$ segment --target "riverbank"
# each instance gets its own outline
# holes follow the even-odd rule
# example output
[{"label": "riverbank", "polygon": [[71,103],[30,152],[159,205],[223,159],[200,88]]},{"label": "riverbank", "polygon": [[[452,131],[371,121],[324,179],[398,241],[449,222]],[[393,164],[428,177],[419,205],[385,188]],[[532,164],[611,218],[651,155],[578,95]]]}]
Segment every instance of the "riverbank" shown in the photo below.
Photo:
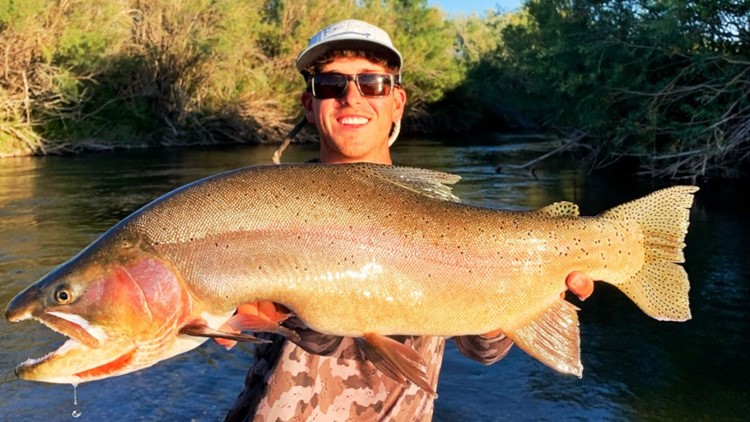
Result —
[{"label": "riverbank", "polygon": [[450,17],[423,2],[352,2],[345,0],[298,2],[255,0],[203,2],[77,0],[20,2],[0,1],[0,156],[39,155],[121,148],[279,142],[300,114],[299,96],[304,83],[294,66],[296,54],[305,48],[309,35],[344,16],[365,19],[391,33],[405,58],[403,81],[409,96],[405,129],[420,133],[498,131],[520,125],[569,140],[590,168],[602,168],[630,159],[652,177],[679,180],[702,178],[735,179],[750,175],[750,37],[746,31],[748,10],[729,0],[717,0],[697,17],[690,3],[628,2],[614,6],[593,2],[532,1],[516,12],[489,11],[486,16]]}]

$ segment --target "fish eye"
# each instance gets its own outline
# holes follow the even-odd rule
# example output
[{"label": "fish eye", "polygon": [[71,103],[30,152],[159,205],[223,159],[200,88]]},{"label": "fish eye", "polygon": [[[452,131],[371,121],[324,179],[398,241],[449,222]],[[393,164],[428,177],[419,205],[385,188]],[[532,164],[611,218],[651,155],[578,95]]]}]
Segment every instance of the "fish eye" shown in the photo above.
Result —
[{"label": "fish eye", "polygon": [[68,288],[64,287],[59,287],[54,294],[55,301],[59,304],[66,304],[70,303],[73,299],[73,294]]}]

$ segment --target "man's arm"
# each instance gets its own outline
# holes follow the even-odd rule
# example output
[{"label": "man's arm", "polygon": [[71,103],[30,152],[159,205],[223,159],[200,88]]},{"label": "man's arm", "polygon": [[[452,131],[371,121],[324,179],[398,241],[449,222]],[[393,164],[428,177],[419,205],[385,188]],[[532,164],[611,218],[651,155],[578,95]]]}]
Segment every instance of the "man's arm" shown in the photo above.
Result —
[{"label": "man's arm", "polygon": [[513,344],[513,341],[505,336],[504,332],[498,331],[485,335],[463,336],[453,337],[460,352],[471,359],[486,365],[492,364],[502,359],[507,355]]},{"label": "man's arm", "polygon": [[331,335],[323,334],[313,330],[306,326],[302,321],[295,317],[290,317],[281,325],[296,332],[299,336],[299,340],[293,339],[288,339],[308,353],[319,355],[328,356],[334,353],[342,341],[343,337]]}]

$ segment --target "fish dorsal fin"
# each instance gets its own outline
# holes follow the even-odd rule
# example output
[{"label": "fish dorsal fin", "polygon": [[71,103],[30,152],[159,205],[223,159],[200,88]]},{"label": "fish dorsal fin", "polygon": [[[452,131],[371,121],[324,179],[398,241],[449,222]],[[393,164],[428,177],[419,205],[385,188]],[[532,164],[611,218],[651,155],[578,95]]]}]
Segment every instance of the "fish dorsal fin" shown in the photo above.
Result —
[{"label": "fish dorsal fin", "polygon": [[398,185],[404,188],[432,198],[437,199],[455,202],[460,202],[459,198],[452,193],[452,185],[458,182],[461,178],[460,176],[453,174],[432,170],[410,167],[405,167],[371,164],[360,164],[359,166],[364,170],[370,171],[378,177],[390,183]]},{"label": "fish dorsal fin", "polygon": [[379,370],[389,377],[403,384],[408,380],[433,395],[436,395],[428,380],[425,370],[426,365],[419,354],[413,348],[388,337],[371,333],[365,333],[359,343],[360,347],[369,361]]},{"label": "fish dorsal fin", "polygon": [[578,308],[562,299],[556,299],[553,304],[523,324],[509,329],[505,329],[505,334],[515,342],[523,350],[546,365],[562,373],[573,374],[581,378],[583,369],[580,359],[580,342],[579,325],[577,315]]},{"label": "fish dorsal fin", "polygon": [[574,203],[566,201],[559,201],[530,212],[539,214],[548,215],[554,217],[579,217],[580,213],[578,205]]}]

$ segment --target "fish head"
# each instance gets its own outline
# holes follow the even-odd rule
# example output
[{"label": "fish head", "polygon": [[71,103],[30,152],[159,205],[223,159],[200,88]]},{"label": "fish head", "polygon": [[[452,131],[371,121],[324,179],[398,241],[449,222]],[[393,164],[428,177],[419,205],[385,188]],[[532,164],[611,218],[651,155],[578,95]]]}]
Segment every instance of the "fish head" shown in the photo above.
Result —
[{"label": "fish head", "polygon": [[128,373],[145,367],[199,345],[202,341],[195,340],[189,345],[181,345],[181,350],[175,350],[179,327],[189,319],[190,297],[181,284],[180,278],[167,261],[130,243],[127,248],[121,246],[113,247],[112,242],[103,246],[95,244],[63,264],[17,295],[9,304],[6,311],[6,318],[12,322],[32,319],[69,338],[60,348],[38,359],[30,359],[16,367],[16,373],[21,379],[44,382],[76,384]]}]

